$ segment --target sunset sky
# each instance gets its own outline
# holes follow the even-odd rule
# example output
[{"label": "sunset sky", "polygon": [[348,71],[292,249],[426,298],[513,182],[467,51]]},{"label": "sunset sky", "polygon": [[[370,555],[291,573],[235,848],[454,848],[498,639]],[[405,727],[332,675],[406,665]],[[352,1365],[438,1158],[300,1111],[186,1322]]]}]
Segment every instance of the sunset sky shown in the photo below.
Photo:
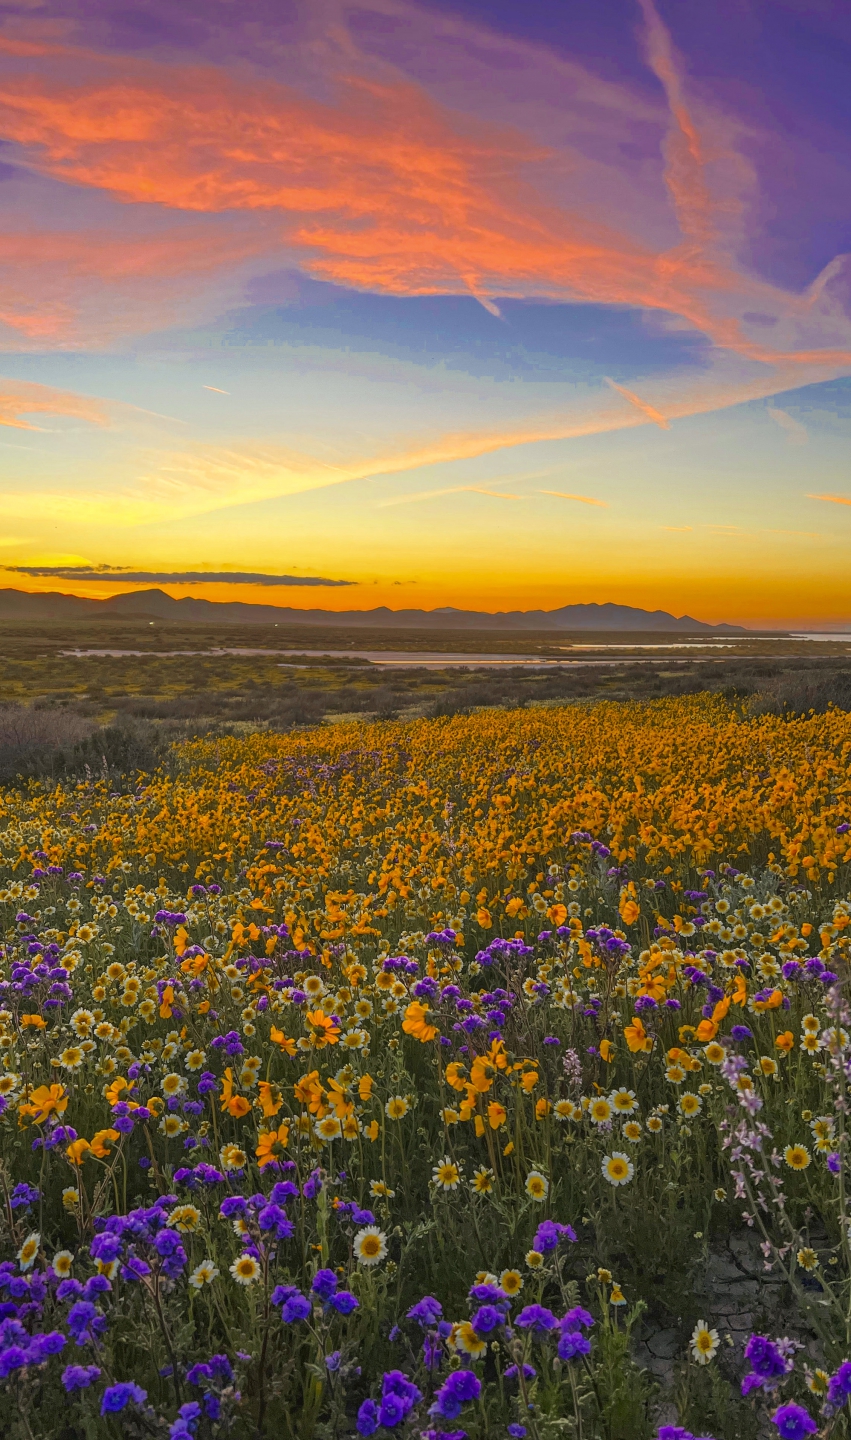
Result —
[{"label": "sunset sky", "polygon": [[453,605],[498,610],[608,600],[747,624],[851,627],[851,86],[851,8],[817,0],[429,0],[2,0],[0,45],[0,585],[102,596],[156,582],[174,594],[335,609]]}]

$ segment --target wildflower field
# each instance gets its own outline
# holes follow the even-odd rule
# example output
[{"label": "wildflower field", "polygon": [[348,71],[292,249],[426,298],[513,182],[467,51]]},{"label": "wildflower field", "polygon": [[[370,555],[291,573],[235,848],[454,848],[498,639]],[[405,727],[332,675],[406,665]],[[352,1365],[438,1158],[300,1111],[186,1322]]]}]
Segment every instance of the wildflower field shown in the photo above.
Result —
[{"label": "wildflower field", "polygon": [[851,1255],[847,1113],[851,1050],[847,987],[851,933],[851,714],[746,718],[720,697],[572,706],[183,743],[167,773],[0,792],[0,1434],[35,1440],[105,1437],[441,1437],[618,1440],[851,1435]]}]

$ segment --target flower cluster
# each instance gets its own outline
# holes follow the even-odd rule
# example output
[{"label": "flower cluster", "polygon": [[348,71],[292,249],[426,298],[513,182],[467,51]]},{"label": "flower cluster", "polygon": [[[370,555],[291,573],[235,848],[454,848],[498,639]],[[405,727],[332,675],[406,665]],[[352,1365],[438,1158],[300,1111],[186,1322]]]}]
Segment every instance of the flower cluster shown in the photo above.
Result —
[{"label": "flower cluster", "polygon": [[[644,707],[551,710],[188,744],[165,773],[112,793],[99,782],[0,795],[0,1429],[23,1407],[35,1440],[55,1400],[82,1434],[118,1413],[173,1439],[279,1434],[293,1406],[338,1435],[415,1427],[425,1436],[519,1434],[561,1417],[597,1440],[619,1383],[634,1434],[649,1434],[651,1401],[630,1358],[644,1306],[680,1337],[681,1362],[708,1407],[717,1381],[790,1440],[811,1433],[813,1395],[826,1422],[845,1422],[851,1392],[842,1305],[850,1281],[847,1092],[851,1074],[848,716],[742,721],[722,701],[699,698]],[[668,1274],[692,1277],[704,1246],[752,1235],[767,1268],[786,1285],[798,1336],[728,1347],[709,1293],[697,1308],[661,1300],[648,1263],[648,1216]],[[804,1333],[819,1351],[802,1379],[796,1355]],[[667,1425],[661,1440],[688,1440],[688,1429]]]}]

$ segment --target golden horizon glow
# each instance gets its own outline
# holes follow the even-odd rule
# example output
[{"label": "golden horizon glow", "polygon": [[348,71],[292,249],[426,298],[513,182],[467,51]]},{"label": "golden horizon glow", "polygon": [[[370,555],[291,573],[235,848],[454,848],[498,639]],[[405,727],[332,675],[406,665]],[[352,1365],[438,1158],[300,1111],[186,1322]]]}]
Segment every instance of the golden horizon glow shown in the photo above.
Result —
[{"label": "golden horizon glow", "polygon": [[32,593],[57,593],[101,600],[114,595],[159,590],[176,599],[191,598],[223,603],[238,602],[284,610],[363,611],[385,606],[393,610],[431,610],[449,607],[493,613],[511,610],[553,610],[565,605],[609,602],[652,611],[658,609],[715,624],[725,622],[752,628],[803,629],[835,628],[848,625],[847,588],[840,576],[816,587],[814,609],[795,612],[781,596],[774,604],[766,603],[765,577],[757,575],[733,588],[728,581],[704,578],[696,583],[688,572],[669,575],[661,586],[653,575],[632,576],[619,582],[612,580],[603,593],[590,576],[565,581],[552,574],[531,582],[524,576],[490,576],[473,580],[453,577],[450,567],[408,584],[381,577],[338,589],[283,587],[277,588],[246,584],[141,582],[121,584],[115,580],[83,581],[39,579],[0,569],[0,587]]}]

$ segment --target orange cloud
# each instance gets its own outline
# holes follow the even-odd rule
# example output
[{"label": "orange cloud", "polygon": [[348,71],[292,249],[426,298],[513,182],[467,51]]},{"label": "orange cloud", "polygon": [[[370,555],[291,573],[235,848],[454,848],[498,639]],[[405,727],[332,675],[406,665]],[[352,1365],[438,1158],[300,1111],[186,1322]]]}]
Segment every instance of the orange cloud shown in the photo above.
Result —
[{"label": "orange cloud", "polygon": [[661,412],[647,402],[643,400],[633,392],[618,384],[607,376],[607,382],[611,388],[626,398],[631,405],[655,424],[664,429],[670,429],[670,423]]},{"label": "orange cloud", "polygon": [[104,426],[110,423],[106,405],[101,400],[38,384],[0,379],[0,425],[19,429],[32,430],[39,428],[22,417],[31,414],[46,414],[61,415],[85,420],[96,425]]},{"label": "orange cloud", "polygon": [[847,506],[851,506],[851,497],[847,497],[829,494],[808,494],[807,497],[813,499],[825,502]]}]

